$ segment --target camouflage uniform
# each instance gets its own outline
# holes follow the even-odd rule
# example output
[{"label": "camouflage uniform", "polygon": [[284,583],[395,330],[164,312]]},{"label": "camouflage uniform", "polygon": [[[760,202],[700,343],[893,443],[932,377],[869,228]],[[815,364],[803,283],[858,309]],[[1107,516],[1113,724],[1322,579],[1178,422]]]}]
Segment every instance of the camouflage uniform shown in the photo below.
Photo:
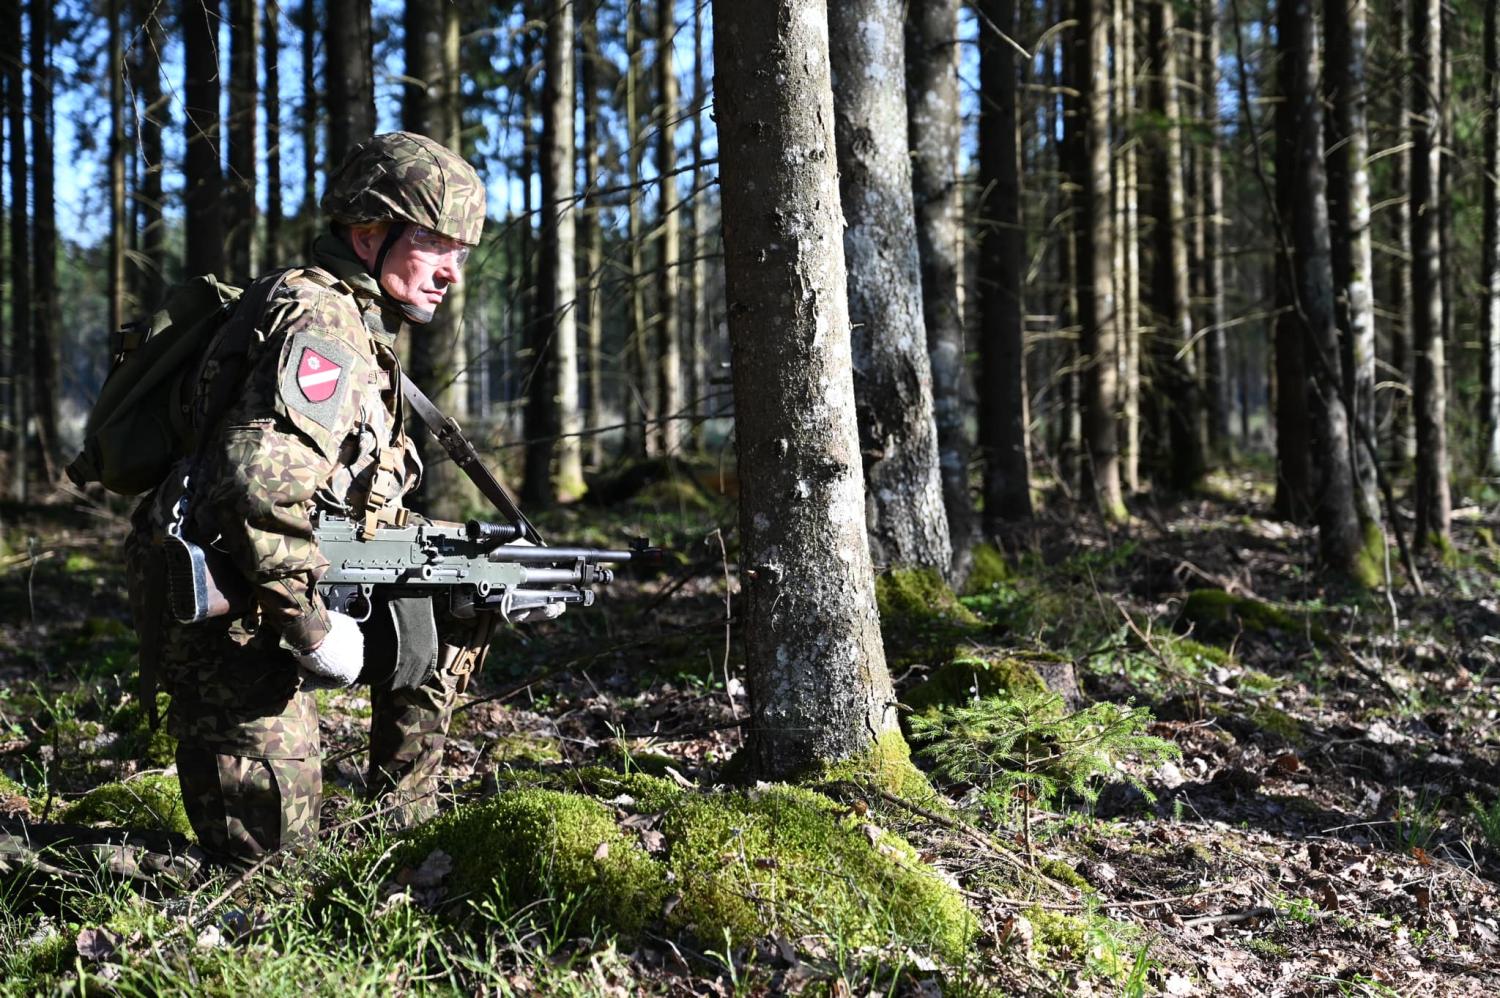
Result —
[{"label": "camouflage uniform", "polygon": [[[168,726],[179,741],[177,763],[186,809],[202,847],[241,862],[306,840],[317,831],[321,791],[321,764],[317,710],[312,694],[301,689],[295,654],[315,648],[329,630],[328,616],[313,587],[328,566],[312,537],[310,515],[316,509],[390,518],[420,476],[420,464],[407,437],[394,342],[404,317],[342,237],[326,233],[315,245],[313,268],[293,273],[266,307],[245,367],[243,387],[203,446],[138,507],[126,549],[139,625],[146,627],[153,539],[170,517],[188,476],[190,530],[229,555],[254,592],[252,611],[190,625],[162,625],[160,678],[172,697]],[[472,168],[434,141],[396,132],[361,144],[332,179],[322,206],[332,220],[345,224],[385,221],[420,225],[467,243],[477,242],[484,217],[484,190]],[[374,689],[369,783],[374,796],[396,795],[408,821],[428,813],[456,688],[453,648],[444,648],[438,672],[419,690]]]}]

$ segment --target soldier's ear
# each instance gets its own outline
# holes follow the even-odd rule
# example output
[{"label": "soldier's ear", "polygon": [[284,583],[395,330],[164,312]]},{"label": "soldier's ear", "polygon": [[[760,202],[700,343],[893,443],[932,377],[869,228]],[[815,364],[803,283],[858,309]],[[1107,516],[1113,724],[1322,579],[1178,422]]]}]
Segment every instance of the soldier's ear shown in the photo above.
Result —
[{"label": "soldier's ear", "polygon": [[390,223],[374,223],[372,224],[351,226],[347,229],[349,242],[356,255],[367,268],[373,266]]}]

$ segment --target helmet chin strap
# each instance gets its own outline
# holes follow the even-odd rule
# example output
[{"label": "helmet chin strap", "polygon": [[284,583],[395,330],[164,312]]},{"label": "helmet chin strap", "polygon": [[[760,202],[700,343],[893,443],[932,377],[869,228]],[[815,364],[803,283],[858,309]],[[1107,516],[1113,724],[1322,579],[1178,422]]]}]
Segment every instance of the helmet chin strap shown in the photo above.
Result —
[{"label": "helmet chin strap", "polygon": [[369,272],[387,298],[396,304],[407,320],[417,324],[428,324],[435,316],[435,309],[424,308],[396,299],[384,286],[382,275],[384,264],[388,255],[405,231],[408,223],[401,221],[396,221],[391,224],[374,260]]}]

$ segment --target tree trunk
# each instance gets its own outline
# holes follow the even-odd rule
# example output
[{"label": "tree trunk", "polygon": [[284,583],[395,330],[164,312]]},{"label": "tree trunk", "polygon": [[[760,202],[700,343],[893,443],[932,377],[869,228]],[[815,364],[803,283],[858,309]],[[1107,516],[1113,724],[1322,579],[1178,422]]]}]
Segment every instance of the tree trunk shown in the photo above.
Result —
[{"label": "tree trunk", "polygon": [[1363,535],[1357,508],[1348,416],[1343,401],[1331,254],[1323,137],[1322,106],[1316,85],[1317,27],[1309,0],[1293,0],[1280,7],[1278,25],[1281,58],[1287,85],[1284,96],[1294,118],[1295,151],[1294,198],[1291,225],[1298,308],[1296,317],[1308,358],[1310,391],[1309,408],[1314,457],[1319,473],[1316,506],[1320,561],[1335,574],[1369,583],[1376,581],[1360,570]]},{"label": "tree trunk", "polygon": [[370,0],[326,0],[326,34],[325,83],[328,114],[328,146],[327,161],[330,171],[342,162],[352,147],[375,133],[376,119],[374,100],[371,9]]},{"label": "tree trunk", "polygon": [[[1022,300],[1025,236],[1021,218],[1017,117],[1018,78],[1014,50],[991,29],[980,33],[981,106],[978,143],[980,206],[979,251],[981,383],[979,387],[981,440],[985,461],[984,484],[986,529],[994,533],[1006,521],[1031,518]],[[979,9],[999,31],[1015,34],[1015,0],[983,0]]]},{"label": "tree trunk", "polygon": [[1121,521],[1126,517],[1119,474],[1117,408],[1119,338],[1113,282],[1114,253],[1110,220],[1110,149],[1108,63],[1108,25],[1104,0],[1079,0],[1077,7],[1080,39],[1077,83],[1082,92],[1084,167],[1080,195],[1082,214],[1079,227],[1079,301],[1083,436],[1086,454],[1082,490],[1106,520]]},{"label": "tree trunk", "polygon": [[315,56],[317,33],[316,0],[304,0],[301,11],[302,99],[301,115],[303,182],[301,205],[299,211],[303,225],[303,246],[305,254],[310,257],[319,231],[317,189],[318,111],[320,105],[316,83]]},{"label": "tree trunk", "polygon": [[969,448],[965,423],[968,374],[958,287],[962,264],[959,236],[962,208],[956,155],[962,137],[958,85],[958,0],[934,0],[908,6],[906,32],[908,124],[926,342],[933,379],[933,403],[939,452],[939,466],[953,558],[952,578],[959,581],[968,575],[974,532],[974,510],[968,482]]},{"label": "tree trunk", "polygon": [[1365,74],[1368,0],[1325,0],[1327,66],[1323,76],[1332,82],[1333,132],[1337,139],[1328,158],[1335,288],[1344,288],[1344,302],[1339,314],[1343,334],[1344,394],[1349,402],[1357,505],[1361,519],[1368,523],[1379,523],[1380,512],[1375,458],[1361,440],[1376,440],[1374,393],[1376,376],[1372,249],[1369,176],[1366,164],[1369,144]]},{"label": "tree trunk", "polygon": [[30,0],[30,68],[32,75],[32,110],[34,269],[34,302],[30,349],[34,412],[37,417],[43,465],[47,481],[52,481],[58,457],[58,412],[59,388],[56,338],[61,327],[58,321],[57,244],[54,173],[53,116],[53,91],[57,78],[52,67],[52,13],[50,0]]},{"label": "tree trunk", "polygon": [[255,218],[258,212],[256,201],[256,177],[258,162],[256,147],[258,94],[256,60],[259,49],[259,0],[229,0],[230,34],[230,72],[228,132],[228,176],[225,193],[229,277],[240,283],[248,283],[253,277],[256,266],[254,250]]},{"label": "tree trunk", "polygon": [[1202,190],[1203,197],[1204,267],[1204,316],[1206,329],[1203,335],[1209,442],[1219,457],[1226,457],[1231,448],[1231,392],[1226,334],[1224,329],[1223,204],[1222,138],[1219,112],[1220,58],[1219,24],[1215,2],[1203,8],[1203,96],[1205,141],[1201,152],[1204,162]]},{"label": "tree trunk", "polygon": [[[459,115],[459,13],[456,4],[435,5],[418,0],[409,0],[405,10],[406,87],[403,96],[403,126],[408,130],[425,134],[462,155]],[[462,282],[452,285],[433,319],[408,340],[410,376],[446,415],[462,421],[466,415],[468,398],[466,337],[464,324],[465,288]],[[422,432],[415,436],[426,469],[417,493],[424,512],[440,518],[457,519],[481,502],[476,487],[429,434]]]},{"label": "tree trunk", "polygon": [[1152,157],[1152,199],[1154,263],[1151,304],[1156,315],[1152,339],[1153,389],[1159,414],[1165,419],[1169,452],[1165,457],[1166,482],[1182,493],[1195,488],[1205,470],[1200,427],[1202,406],[1192,348],[1192,325],[1189,302],[1185,199],[1182,166],[1182,131],[1177,87],[1176,32],[1171,0],[1156,0],[1151,4],[1149,21],[1152,70],[1151,107],[1159,119]]},{"label": "tree trunk", "polygon": [[658,6],[656,73],[661,116],[657,132],[656,168],[661,180],[659,186],[660,223],[658,227],[656,356],[657,368],[657,438],[659,453],[672,455],[680,449],[683,402],[679,310],[679,262],[680,220],[677,178],[671,175],[676,166],[675,118],[679,111],[678,84],[672,56],[676,25],[672,0],[661,0]]},{"label": "tree trunk", "polygon": [[126,192],[126,140],[124,128],[124,73],[122,6],[121,0],[108,0],[107,6],[109,45],[109,61],[108,66],[111,100],[109,151],[110,227],[108,267],[109,283],[109,329],[118,329],[124,321],[129,307],[125,268],[127,217]]},{"label": "tree trunk", "polygon": [[186,237],[184,276],[206,273],[224,274],[225,261],[221,202],[223,182],[219,156],[220,138],[220,92],[217,37],[221,8],[219,0],[183,0],[182,14],[185,69],[185,177]]},{"label": "tree trunk", "polygon": [[[1416,451],[1411,388],[1415,380],[1412,338],[1415,322],[1413,312],[1411,250],[1411,158],[1408,152],[1396,156],[1392,171],[1392,189],[1398,194],[1392,209],[1393,241],[1397,252],[1391,291],[1391,326],[1392,364],[1402,390],[1393,394],[1390,455],[1393,474],[1402,475],[1412,466]],[[1412,141],[1411,104],[1412,80],[1405,61],[1411,49],[1411,0],[1394,0],[1392,13],[1397,29],[1396,51],[1401,61],[1394,85],[1396,90],[1395,145],[1406,146]]]},{"label": "tree trunk", "polygon": [[32,315],[27,154],[25,132],[24,55],[20,5],[12,2],[4,16],[5,22],[0,34],[4,39],[0,69],[5,81],[5,111],[9,124],[10,222],[9,254],[11,320],[8,347],[11,380],[10,411],[6,414],[12,428],[12,441],[10,495],[19,502],[27,498],[29,458],[29,436],[27,429],[30,419],[28,364],[26,354],[29,347]]},{"label": "tree trunk", "polygon": [[1486,0],[1484,18],[1484,96],[1490,113],[1485,116],[1483,136],[1484,149],[1482,247],[1481,288],[1481,346],[1482,368],[1481,395],[1482,456],[1481,469],[1486,478],[1500,477],[1500,1]]},{"label": "tree trunk", "polygon": [[1414,416],[1416,431],[1416,544],[1448,545],[1450,511],[1445,416],[1446,400],[1444,345],[1442,337],[1443,308],[1438,196],[1441,135],[1441,108],[1437,99],[1442,55],[1440,0],[1414,0],[1412,7],[1412,80],[1411,215],[1413,348],[1415,361]]},{"label": "tree trunk", "polygon": [[877,565],[950,570],[952,555],[942,494],[929,362],[926,349],[903,87],[892,85],[904,75],[902,5],[894,0],[841,0],[828,10],[840,192],[845,222],[844,239],[856,402],[867,492],[865,501],[870,553]]},{"label": "tree trunk", "polygon": [[[599,204],[586,202],[579,218],[580,238],[585,250],[586,288],[580,300],[584,310],[587,369],[587,402],[584,414],[584,427],[588,432],[589,465],[596,469],[603,465],[603,435],[596,431],[604,425],[603,386],[603,304],[600,292],[604,263],[603,236]],[[586,17],[582,26],[581,80],[584,171],[586,190],[599,186],[601,175],[598,82],[598,67],[601,59],[598,22],[599,11],[595,10]]]},{"label": "tree trunk", "polygon": [[640,49],[639,10],[628,7],[625,13],[626,59],[625,107],[627,144],[628,225],[630,301],[629,326],[627,332],[624,407],[626,413],[625,454],[632,457],[647,457],[652,451],[652,435],[647,424],[649,414],[655,411],[647,381],[645,279],[643,256],[644,239],[640,188],[642,148],[639,105]]},{"label": "tree trunk", "polygon": [[[574,148],[573,8],[570,0],[551,0],[546,14],[541,161],[541,242],[538,275],[537,365],[526,412],[526,460],[523,493],[534,506],[553,503],[559,491],[571,498],[583,490],[578,405],[575,245]],[[557,477],[554,481],[551,467],[554,450],[557,457]]]},{"label": "tree trunk", "polygon": [[1117,49],[1123,84],[1121,99],[1123,114],[1120,129],[1128,141],[1122,152],[1122,178],[1124,265],[1122,273],[1125,292],[1122,310],[1121,332],[1123,340],[1122,382],[1121,461],[1124,488],[1132,492],[1140,491],[1140,399],[1141,395],[1140,278],[1141,268],[1138,196],[1139,176],[1139,144],[1136,140],[1136,12],[1134,0],[1119,0],[1117,9],[1122,11],[1121,41]]},{"label": "tree trunk", "polygon": [[709,113],[709,96],[705,72],[704,29],[705,4],[694,5],[693,24],[694,39],[693,76],[693,163],[698,164],[693,171],[693,187],[691,211],[693,234],[689,300],[691,310],[686,345],[687,396],[690,421],[689,443],[694,451],[701,451],[704,443],[704,396],[708,385],[706,351],[713,326],[708,313],[707,281],[708,277],[707,257],[713,244],[709,232],[709,198],[707,169],[701,165],[704,158],[704,119]]},{"label": "tree trunk", "polygon": [[265,7],[264,66],[266,121],[265,129],[267,184],[263,258],[265,267],[277,267],[282,258],[281,233],[284,213],[282,200],[280,90],[279,59],[281,46],[280,37],[280,6],[278,0],[267,0]]},{"label": "tree trunk", "polygon": [[864,497],[856,423],[828,56],[827,10],[823,0],[775,0],[757,5],[715,0],[713,13],[727,284],[741,490],[741,525],[749,689],[753,717],[746,748],[752,772],[768,780],[794,779],[900,739],[874,599],[873,576],[861,511]]},{"label": "tree trunk", "polygon": [[[169,122],[171,104],[163,95],[160,58],[165,46],[165,37],[156,0],[134,0],[134,22],[137,40],[133,46],[133,83],[141,110],[138,121],[138,136],[141,152],[141,184],[136,198],[141,250],[136,276],[136,296],[145,309],[154,308],[161,300],[165,287],[166,263],[163,180],[163,126]],[[48,6],[39,0],[37,6]]]}]

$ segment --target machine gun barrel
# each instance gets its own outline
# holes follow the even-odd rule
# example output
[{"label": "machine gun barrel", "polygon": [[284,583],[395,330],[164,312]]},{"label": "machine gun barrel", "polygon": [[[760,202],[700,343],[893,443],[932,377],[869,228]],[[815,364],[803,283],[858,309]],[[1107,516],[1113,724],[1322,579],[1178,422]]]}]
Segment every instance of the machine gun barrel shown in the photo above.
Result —
[{"label": "machine gun barrel", "polygon": [[631,561],[648,553],[648,549],[636,550],[618,550],[575,547],[560,547],[507,545],[489,552],[490,560],[498,562],[515,562],[525,564],[547,564],[582,560],[593,563],[622,563]]}]

